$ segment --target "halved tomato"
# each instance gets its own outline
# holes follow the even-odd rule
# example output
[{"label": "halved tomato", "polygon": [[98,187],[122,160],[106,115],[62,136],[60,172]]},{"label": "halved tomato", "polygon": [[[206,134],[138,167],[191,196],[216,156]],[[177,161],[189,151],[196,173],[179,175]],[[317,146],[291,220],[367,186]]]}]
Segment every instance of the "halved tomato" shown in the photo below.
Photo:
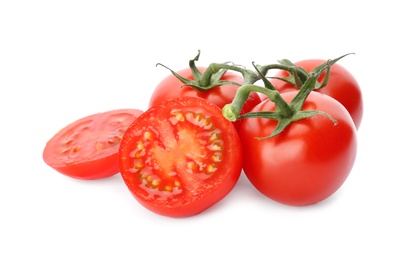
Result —
[{"label": "halved tomato", "polygon": [[201,212],[218,202],[230,192],[238,181],[242,168],[242,153],[238,134],[233,124],[222,116],[221,108],[207,100],[195,97],[179,97],[168,99],[150,108],[134,121],[125,133],[119,149],[120,171],[125,183],[134,197],[146,208],[158,214],[171,217],[185,217],[194,215]]},{"label": "halved tomato", "polygon": [[56,133],[47,143],[43,151],[43,159],[45,163],[59,172],[72,178],[88,180],[102,178],[112,176],[119,172],[118,161],[118,150],[120,142],[124,133],[128,127],[143,111],[135,109],[118,109],[90,115],[71,123]]}]

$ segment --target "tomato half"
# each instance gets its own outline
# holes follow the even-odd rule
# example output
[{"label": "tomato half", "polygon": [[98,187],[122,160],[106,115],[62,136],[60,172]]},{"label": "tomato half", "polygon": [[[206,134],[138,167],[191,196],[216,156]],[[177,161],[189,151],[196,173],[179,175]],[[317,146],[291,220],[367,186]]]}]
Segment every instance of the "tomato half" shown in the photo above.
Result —
[{"label": "tomato half", "polygon": [[[339,64],[335,63],[330,68],[330,72],[329,79],[326,86],[315,91],[328,95],[339,101],[349,112],[355,123],[357,129],[359,129],[363,115],[363,102],[361,89],[356,79],[349,71]],[[326,60],[316,59],[309,59],[296,62],[295,65],[304,69],[309,72],[318,66],[326,62]],[[272,83],[277,90],[282,93],[296,90],[297,87],[284,81],[277,79],[270,79]],[[289,72],[280,69],[274,77],[289,77]],[[322,83],[326,75],[326,71],[319,77],[318,81]],[[266,96],[261,98],[266,100]]]},{"label": "tomato half", "polygon": [[102,178],[111,176],[119,172],[118,161],[118,150],[120,142],[125,131],[128,127],[143,111],[135,109],[118,109],[90,115],[73,122],[60,130],[48,141],[43,151],[43,159],[45,163],[59,172],[72,178],[88,180]]},{"label": "tomato half", "polygon": [[[182,87],[183,83],[172,74],[163,79],[156,87],[151,96],[149,103],[149,107],[156,105],[167,99],[172,98],[186,96],[196,97],[205,99],[215,104],[222,109],[227,104],[231,103],[235,96],[236,90],[240,87],[233,84],[217,86],[208,90],[202,92],[188,86]],[[252,92],[242,109],[241,114],[248,112],[251,109],[257,104],[261,102],[260,96],[256,92]],[[237,82],[237,83],[242,84],[244,80],[240,74],[231,71],[227,71],[221,78],[221,80]],[[191,80],[194,78],[191,68],[187,68],[177,72],[180,76]],[[198,67],[198,70],[203,73],[207,68],[204,67]],[[240,121],[233,123],[237,129],[239,129]]]},{"label": "tomato half", "polygon": [[120,169],[124,181],[132,194],[144,207],[158,214],[171,217],[186,217],[194,215],[208,208],[223,198],[232,190],[239,178],[242,168],[242,156],[239,138],[236,130],[232,124],[222,116],[221,109],[214,104],[203,99],[191,97],[182,97],[169,99],[149,109],[134,122],[125,133],[119,149]]},{"label": "tomato half", "polygon": [[[319,114],[312,117],[293,122],[282,132],[274,137],[266,139],[257,139],[257,137],[265,137],[271,134],[277,125],[277,121],[264,118],[244,118],[239,132],[243,148],[244,162],[243,169],[250,182],[262,193],[268,197],[283,204],[298,206],[314,204],[327,198],[339,189],[348,176],[354,164],[356,156],[357,144],[356,129],[353,121],[347,110],[336,100],[326,95],[313,91],[309,95],[303,106],[302,110],[317,110],[324,111],[337,120],[337,125],[326,116]],[[265,100],[258,105],[251,111],[275,111],[275,103]],[[296,95],[297,91],[282,93],[283,98],[288,102]]]}]

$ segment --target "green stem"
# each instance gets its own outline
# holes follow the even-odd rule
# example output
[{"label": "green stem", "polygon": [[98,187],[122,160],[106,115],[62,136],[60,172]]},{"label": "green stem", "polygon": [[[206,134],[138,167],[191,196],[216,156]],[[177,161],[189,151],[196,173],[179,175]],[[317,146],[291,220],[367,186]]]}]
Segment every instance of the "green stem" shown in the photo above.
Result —
[{"label": "green stem", "polygon": [[[308,75],[307,79],[306,80],[303,84],[298,93],[292,100],[289,105],[296,111],[297,111],[301,110],[304,103],[309,94],[316,88],[317,81],[320,75],[326,70],[327,70],[327,75],[329,75],[331,66],[337,62],[337,61],[346,56],[350,54],[346,54],[344,55],[339,57],[335,59],[329,60],[326,62],[313,69]],[[328,76],[325,81],[326,83],[324,84],[327,84]]]},{"label": "green stem", "polygon": [[[306,78],[302,84],[302,82],[298,82],[301,87],[300,89],[293,99],[288,104],[265,76],[266,72],[270,69],[275,68],[280,68],[285,69],[291,73],[295,78],[296,80],[300,80],[298,74],[301,74],[302,70],[288,63],[267,65],[258,67],[253,64],[259,78],[263,80],[265,86],[263,87],[251,84],[243,85],[237,90],[234,100],[229,104],[224,106],[222,110],[224,117],[231,121],[244,118],[265,118],[275,120],[278,122],[273,132],[269,135],[260,139],[270,138],[279,134],[293,122],[318,115],[322,115],[326,116],[336,124],[338,123],[332,116],[323,111],[311,110],[301,110],[308,96],[316,87],[319,76],[326,70],[328,76],[330,73],[330,67],[339,60],[349,54],[346,54],[335,59],[329,60],[315,68],[309,73],[306,72]],[[275,111],[263,111],[249,112],[243,115],[239,115],[243,106],[251,92],[258,92],[266,95],[269,99],[271,101],[275,103]],[[264,75],[260,72],[261,67],[264,72]],[[327,83],[328,77],[325,80]]]},{"label": "green stem", "polygon": [[223,72],[224,74],[227,69],[231,69],[235,67],[226,63],[220,63],[222,64],[216,63],[211,63],[204,72],[201,79],[199,81],[199,85],[202,86],[209,86],[212,80],[212,77],[217,73],[222,70],[226,70]]},{"label": "green stem", "polygon": [[[196,90],[200,92],[205,92],[215,87],[228,84],[240,86],[244,83],[225,80],[221,79],[228,69],[237,70],[239,68],[228,63],[219,64],[215,63],[207,67],[203,74],[194,63],[199,60],[200,52],[199,50],[198,53],[194,58],[189,61],[189,66],[194,79],[191,79],[183,77],[176,72],[171,69],[160,63],[157,63],[157,66],[160,65],[164,67],[170,71],[173,75],[181,81],[181,86],[189,86]],[[248,71],[249,72],[243,72],[247,74],[245,75],[252,73]]]},{"label": "green stem", "polygon": [[244,104],[248,98],[251,92],[258,92],[266,95],[271,101],[275,103],[276,109],[281,112],[282,117],[286,118],[290,118],[294,114],[294,110],[290,107],[282,97],[278,91],[255,85],[249,84],[248,85],[244,85],[240,87],[237,91],[234,99],[232,103],[228,104],[223,107],[222,112],[225,117],[226,118],[231,121],[235,121],[239,118],[242,108]]},{"label": "green stem", "polygon": [[[220,70],[230,70],[235,71],[241,73],[243,77],[243,81],[242,85],[247,85],[252,84],[261,79],[260,75],[251,70],[241,67],[237,65],[232,65],[225,63],[211,63],[208,67],[203,76],[203,80],[210,80],[211,76]],[[269,69],[261,67],[260,72],[261,70],[261,74],[266,75],[268,70]]]}]

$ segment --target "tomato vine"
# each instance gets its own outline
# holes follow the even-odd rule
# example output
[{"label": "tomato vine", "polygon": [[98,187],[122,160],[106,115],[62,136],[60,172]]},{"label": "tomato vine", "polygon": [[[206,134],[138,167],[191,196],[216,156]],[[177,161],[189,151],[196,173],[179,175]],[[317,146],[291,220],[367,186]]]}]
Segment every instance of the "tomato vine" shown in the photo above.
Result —
[{"label": "tomato vine", "polygon": [[[319,114],[327,116],[330,119],[336,124],[338,123],[326,112],[316,110],[304,111],[302,109],[303,104],[310,93],[312,91],[317,87],[317,81],[319,77],[325,70],[329,71],[331,66],[348,54],[346,54],[333,60],[329,60],[316,68],[306,75],[306,79],[302,85],[300,90],[298,93],[289,104],[285,102],[281,95],[272,84],[259,70],[257,66],[253,63],[255,69],[264,83],[265,87],[252,84],[246,84],[239,88],[233,102],[224,106],[223,110],[223,114],[229,121],[235,121],[239,119],[255,117],[260,117],[272,119],[278,121],[278,124],[273,133],[265,138],[269,138],[279,134],[292,122],[311,117]],[[258,92],[267,95],[270,100],[275,103],[277,108],[276,111],[269,111],[251,112],[241,115],[239,113],[244,103],[251,92]],[[277,64],[262,66],[262,68],[266,71],[272,68],[280,67],[289,71],[292,73],[296,82],[300,82],[299,75],[301,70],[290,63],[286,66],[277,66]],[[323,84],[325,85],[328,79],[327,77]]]}]

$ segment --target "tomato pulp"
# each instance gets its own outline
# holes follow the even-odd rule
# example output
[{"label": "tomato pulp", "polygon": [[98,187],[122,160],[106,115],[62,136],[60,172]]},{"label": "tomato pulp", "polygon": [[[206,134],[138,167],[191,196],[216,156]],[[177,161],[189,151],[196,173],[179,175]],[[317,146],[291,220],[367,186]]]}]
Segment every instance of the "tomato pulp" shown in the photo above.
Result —
[{"label": "tomato pulp", "polygon": [[[336,100],[326,95],[313,91],[307,97],[302,110],[317,110],[324,111],[337,121],[337,125],[325,115],[320,114],[291,123],[284,131],[274,137],[260,140],[256,137],[265,137],[271,134],[277,125],[277,121],[264,118],[247,118],[243,120],[240,132],[244,158],[243,170],[250,181],[261,193],[274,200],[287,205],[302,206],[314,204],[327,198],[339,189],[348,176],[353,166],[356,157],[357,145],[356,129],[353,121],[347,110]],[[275,111],[275,103],[265,100],[258,105],[251,111]],[[289,102],[296,95],[297,91],[282,93],[285,102]]]},{"label": "tomato pulp", "polygon": [[143,111],[135,109],[119,109],[96,114],[90,115],[73,122],[60,130],[48,141],[43,151],[43,159],[45,163],[57,171],[67,176],[74,178],[87,180],[109,177],[119,172],[118,161],[118,148],[123,134],[128,127]]},{"label": "tomato pulp", "polygon": [[233,124],[222,116],[221,109],[214,104],[206,100],[194,97],[180,97],[166,100],[150,108],[138,118],[128,129],[125,133],[119,149],[120,171],[125,183],[134,197],[145,207],[155,213],[171,217],[185,217],[197,214],[213,205],[224,197],[232,190],[239,178],[242,168],[242,153],[238,134]]}]

